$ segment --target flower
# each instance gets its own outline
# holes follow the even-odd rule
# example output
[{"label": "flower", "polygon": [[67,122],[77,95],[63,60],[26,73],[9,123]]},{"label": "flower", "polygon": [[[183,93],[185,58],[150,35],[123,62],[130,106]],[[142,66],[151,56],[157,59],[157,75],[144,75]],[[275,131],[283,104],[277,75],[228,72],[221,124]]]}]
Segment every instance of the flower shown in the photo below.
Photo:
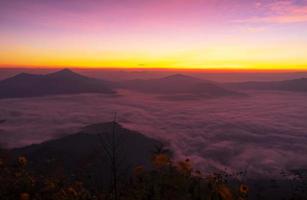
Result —
[{"label": "flower", "polygon": [[180,161],[177,163],[177,167],[180,172],[185,173],[191,173],[192,169],[192,167],[189,159],[184,160],[186,161]]},{"label": "flower", "polygon": [[46,183],[46,190],[50,190],[48,191],[53,190],[56,188],[56,184],[52,181],[48,180],[49,181],[46,181],[45,185]]},{"label": "flower", "polygon": [[73,187],[70,187],[67,189],[68,193],[72,194],[73,196],[77,196],[77,192],[76,191]]},{"label": "flower", "polygon": [[153,163],[155,167],[160,168],[165,166],[169,164],[170,160],[168,156],[164,154],[158,154],[156,155],[155,155],[153,159]]},{"label": "flower", "polygon": [[243,184],[241,184],[240,187],[240,189],[239,189],[241,193],[246,194],[247,194],[249,190],[248,186],[247,186]]},{"label": "flower", "polygon": [[144,166],[141,165],[134,168],[134,175],[137,176],[141,175],[144,171]]},{"label": "flower", "polygon": [[224,185],[221,185],[217,187],[217,191],[222,198],[224,200],[231,200],[233,199],[233,195],[231,191],[228,187]]},{"label": "flower", "polygon": [[202,177],[202,174],[200,170],[196,170],[195,172],[195,176],[200,177]]},{"label": "flower", "polygon": [[77,181],[77,183],[76,181],[74,185],[79,188],[82,187],[83,187],[83,182],[79,181]]},{"label": "flower", "polygon": [[19,165],[23,167],[27,165],[28,161],[26,157],[24,156],[20,156],[19,158],[18,156],[18,161]]},{"label": "flower", "polygon": [[21,193],[20,196],[20,200],[29,200],[30,199],[30,195],[27,193]]},{"label": "flower", "polygon": [[22,173],[20,172],[15,172],[14,175],[15,173],[15,177],[21,177],[22,175]]}]

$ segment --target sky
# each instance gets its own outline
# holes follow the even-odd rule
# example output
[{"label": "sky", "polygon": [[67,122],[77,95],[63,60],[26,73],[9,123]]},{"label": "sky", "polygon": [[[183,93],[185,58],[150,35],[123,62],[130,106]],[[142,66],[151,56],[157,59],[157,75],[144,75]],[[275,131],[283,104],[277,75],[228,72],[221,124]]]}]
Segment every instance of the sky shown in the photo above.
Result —
[{"label": "sky", "polygon": [[74,67],[95,68],[112,67],[127,68],[150,68],[236,70],[307,70],[307,0],[257,0],[253,1],[241,0],[26,0],[0,0],[0,67]]}]

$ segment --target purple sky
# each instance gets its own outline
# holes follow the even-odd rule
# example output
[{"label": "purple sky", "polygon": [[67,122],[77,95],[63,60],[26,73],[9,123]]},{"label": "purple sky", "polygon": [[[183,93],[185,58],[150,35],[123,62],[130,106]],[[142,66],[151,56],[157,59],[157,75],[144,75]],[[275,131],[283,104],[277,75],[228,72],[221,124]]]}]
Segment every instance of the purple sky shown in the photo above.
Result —
[{"label": "purple sky", "polygon": [[260,0],[256,1],[236,0],[136,0],[63,0],[59,1],[43,0],[2,0],[0,4],[0,66],[50,66],[54,67],[65,66],[98,67],[126,67],[130,68],[141,67],[175,68],[246,69],[306,69],[307,61],[306,55],[307,47],[307,0]]}]

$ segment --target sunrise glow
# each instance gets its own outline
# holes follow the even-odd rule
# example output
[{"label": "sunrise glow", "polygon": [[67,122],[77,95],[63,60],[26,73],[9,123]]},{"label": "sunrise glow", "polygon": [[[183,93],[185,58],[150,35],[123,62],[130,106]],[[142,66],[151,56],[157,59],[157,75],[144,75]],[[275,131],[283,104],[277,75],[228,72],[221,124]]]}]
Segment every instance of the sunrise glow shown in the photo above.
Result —
[{"label": "sunrise glow", "polygon": [[121,1],[77,0],[47,1],[31,0],[27,1],[12,0],[0,2],[0,67],[24,67],[28,66],[51,67],[103,67],[138,68],[168,68],[191,69],[282,70],[307,70],[307,0],[260,0],[256,1],[236,0],[227,0],[223,1],[213,0],[125,0]]}]

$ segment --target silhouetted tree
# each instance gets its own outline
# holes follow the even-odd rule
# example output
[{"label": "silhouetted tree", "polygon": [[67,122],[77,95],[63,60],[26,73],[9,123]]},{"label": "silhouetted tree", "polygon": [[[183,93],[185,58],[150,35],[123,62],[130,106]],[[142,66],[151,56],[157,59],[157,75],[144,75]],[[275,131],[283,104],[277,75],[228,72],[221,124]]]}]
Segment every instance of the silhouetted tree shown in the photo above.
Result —
[{"label": "silhouetted tree", "polygon": [[112,122],[112,128],[111,132],[103,133],[99,134],[100,138],[101,145],[108,160],[108,162],[110,166],[111,173],[111,177],[112,181],[111,180],[112,197],[114,200],[118,200],[120,198],[119,191],[119,176],[120,172],[122,169],[122,158],[123,154],[122,149],[123,142],[121,136],[117,130],[118,126],[117,122],[116,121],[117,114],[115,112],[114,118]]}]

